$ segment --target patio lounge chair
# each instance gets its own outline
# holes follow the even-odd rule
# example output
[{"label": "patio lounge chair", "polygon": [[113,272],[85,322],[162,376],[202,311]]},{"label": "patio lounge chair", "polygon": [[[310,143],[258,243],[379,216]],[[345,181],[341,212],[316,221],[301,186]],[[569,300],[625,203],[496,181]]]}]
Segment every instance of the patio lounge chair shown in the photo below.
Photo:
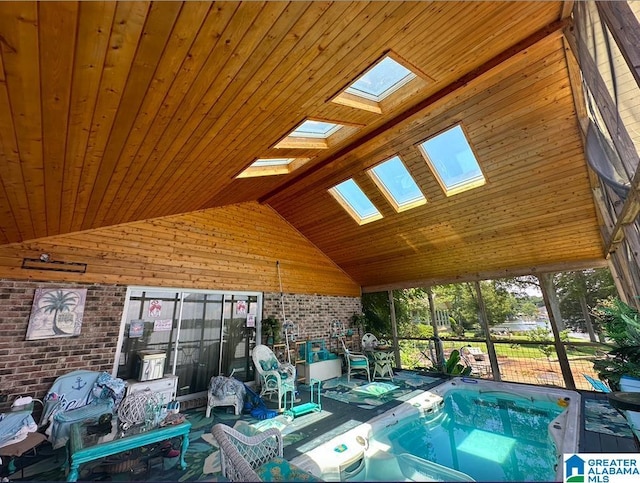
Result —
[{"label": "patio lounge chair", "polygon": [[293,401],[295,392],[296,369],[292,364],[284,363],[280,363],[271,349],[265,345],[257,345],[253,350],[252,357],[256,370],[260,376],[261,391],[260,396],[271,396],[276,395],[278,399],[278,408],[279,412],[283,412],[283,398],[285,398],[287,393],[291,393],[291,398]]},{"label": "patio lounge chair", "polygon": [[491,374],[491,366],[484,353],[480,349],[469,346],[463,346],[460,350],[460,357],[464,364],[471,367],[473,375],[485,376]]},{"label": "patio lounge chair", "polygon": [[220,452],[220,462],[222,475],[232,482],[265,481],[321,481],[311,474],[290,463],[283,458],[283,442],[282,435],[278,429],[270,428],[256,435],[248,436],[226,425],[219,423],[212,427],[211,432],[218,444]]}]

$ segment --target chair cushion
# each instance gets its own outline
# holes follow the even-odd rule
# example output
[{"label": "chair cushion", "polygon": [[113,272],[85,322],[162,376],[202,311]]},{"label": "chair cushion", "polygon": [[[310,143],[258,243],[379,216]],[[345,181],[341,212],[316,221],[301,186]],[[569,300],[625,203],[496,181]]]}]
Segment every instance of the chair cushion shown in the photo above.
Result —
[{"label": "chair cushion", "polygon": [[279,457],[275,457],[255,470],[262,481],[311,481],[315,482],[322,481],[311,474],[290,463],[286,460]]},{"label": "chair cushion", "polygon": [[260,363],[262,369],[266,371],[278,369],[279,365],[278,361],[273,356],[272,358],[265,360],[261,360]]},{"label": "chair cushion", "polygon": [[368,361],[363,359],[361,360],[352,360],[350,361],[350,365],[353,367],[368,367]]}]

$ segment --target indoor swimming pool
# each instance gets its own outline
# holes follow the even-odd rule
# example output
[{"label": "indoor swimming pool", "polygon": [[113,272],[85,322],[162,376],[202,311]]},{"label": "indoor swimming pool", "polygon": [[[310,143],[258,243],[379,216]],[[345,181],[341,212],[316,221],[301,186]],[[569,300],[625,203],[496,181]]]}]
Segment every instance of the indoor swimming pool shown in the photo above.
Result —
[{"label": "indoor swimming pool", "polygon": [[576,392],[553,388],[503,383],[465,378],[457,378],[412,398],[393,409],[345,433],[293,460],[297,464],[328,481],[519,481],[536,482],[557,480],[562,454],[576,452],[580,403],[580,397]]}]

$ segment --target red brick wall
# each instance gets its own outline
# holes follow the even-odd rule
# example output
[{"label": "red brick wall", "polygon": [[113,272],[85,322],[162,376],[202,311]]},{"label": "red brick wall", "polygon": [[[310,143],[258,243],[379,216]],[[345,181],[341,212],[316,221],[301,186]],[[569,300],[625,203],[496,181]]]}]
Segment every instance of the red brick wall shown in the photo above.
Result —
[{"label": "red brick wall", "polygon": [[[0,280],[0,396],[8,398],[6,402],[0,402],[0,412],[5,411],[18,395],[27,395],[41,399],[58,376],[77,369],[85,369],[111,372],[117,343],[120,324],[126,293],[126,287],[114,285],[40,282]],[[35,288],[58,288],[77,287],[88,288],[80,336],[31,341],[25,340]]]},{"label": "red brick wall", "polygon": [[[5,411],[17,396],[27,395],[40,399],[44,396],[56,377],[76,369],[86,369],[111,372],[113,364],[126,294],[126,286],[71,283],[37,282],[0,279],[0,396],[6,396],[7,402],[0,402],[0,412]],[[81,333],[78,337],[30,341],[25,340],[34,295],[36,288],[58,288],[62,287],[87,287],[87,293]],[[300,331],[300,339],[328,339],[330,322],[337,318],[348,325],[353,314],[361,312],[360,297],[284,294],[286,318],[298,324]],[[282,321],[282,311],[279,293],[265,293],[263,307],[264,316],[274,316]]]},{"label": "red brick wall", "polygon": [[[318,339],[323,339],[328,343],[331,322],[336,319],[342,321],[346,330],[352,325],[352,315],[362,313],[361,299],[357,297],[347,297],[314,295],[284,294],[284,308],[286,320],[297,324],[299,331],[299,340]],[[279,293],[265,293],[263,300],[263,317],[274,317],[283,322],[282,307]]]}]

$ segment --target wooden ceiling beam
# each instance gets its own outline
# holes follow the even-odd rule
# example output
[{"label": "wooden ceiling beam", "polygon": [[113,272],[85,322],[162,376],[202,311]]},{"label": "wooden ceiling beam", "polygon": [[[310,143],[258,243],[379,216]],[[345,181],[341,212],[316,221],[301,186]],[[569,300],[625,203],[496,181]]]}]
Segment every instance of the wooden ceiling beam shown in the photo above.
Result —
[{"label": "wooden ceiling beam", "polygon": [[408,119],[426,109],[438,101],[449,95],[488,72],[519,53],[531,47],[540,41],[565,28],[569,23],[569,19],[561,19],[550,23],[514,45],[498,54],[482,65],[474,69],[415,105],[409,108],[372,131],[353,141],[329,157],[311,167],[303,173],[290,179],[258,199],[259,203],[267,203],[270,199],[301,181],[368,142],[383,134]]},{"label": "wooden ceiling beam", "polygon": [[362,293],[369,293],[400,289],[422,287],[426,287],[456,283],[469,282],[507,278],[511,278],[520,276],[583,270],[587,269],[604,267],[608,266],[607,259],[597,259],[566,262],[536,266],[515,268],[491,271],[472,273],[452,277],[432,278],[419,279],[390,284],[363,286]]}]

